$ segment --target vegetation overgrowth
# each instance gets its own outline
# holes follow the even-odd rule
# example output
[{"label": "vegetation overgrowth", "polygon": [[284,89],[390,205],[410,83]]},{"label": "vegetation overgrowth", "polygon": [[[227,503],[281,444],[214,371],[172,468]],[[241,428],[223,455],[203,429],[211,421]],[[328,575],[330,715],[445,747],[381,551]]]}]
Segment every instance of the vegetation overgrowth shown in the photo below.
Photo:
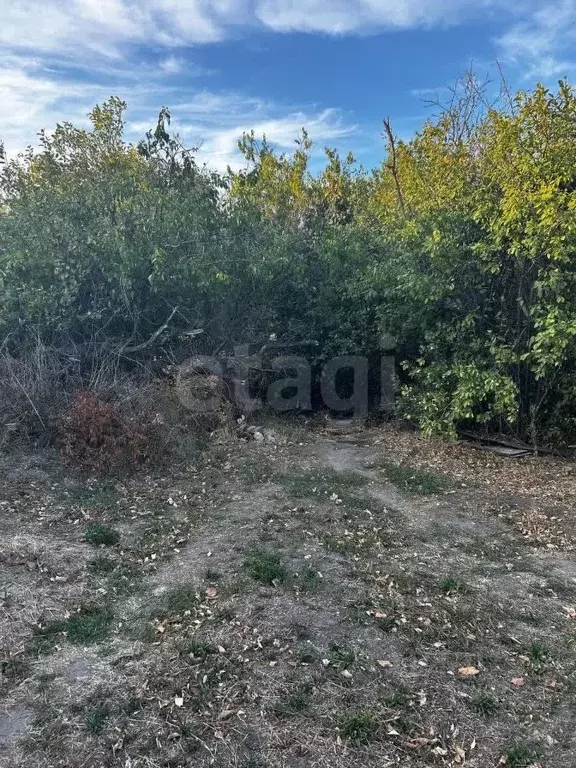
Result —
[{"label": "vegetation overgrowth", "polygon": [[338,354],[374,354],[384,333],[398,339],[403,382],[398,410],[428,434],[454,435],[457,427],[481,424],[539,443],[574,443],[576,404],[576,91],[565,81],[553,92],[542,86],[492,104],[470,76],[457,86],[450,102],[409,140],[398,140],[386,121],[387,155],[382,165],[369,173],[329,148],[323,170],[311,172],[311,141],[304,130],[291,154],[280,154],[251,132],[238,142],[246,160],[245,169],[220,175],[196,163],[195,154],[170,133],[170,112],[161,110],[157,126],[137,145],[124,140],[124,103],[114,97],[92,110],[90,130],[63,123],[51,133],[40,133],[40,148],[3,161],[0,170],[0,384],[3,393],[0,419],[19,421],[19,407],[39,426],[49,423],[43,407],[57,388],[101,390],[121,370],[141,371],[142,358],[168,360],[183,351],[212,354],[276,336],[280,341],[318,340],[316,363]]}]

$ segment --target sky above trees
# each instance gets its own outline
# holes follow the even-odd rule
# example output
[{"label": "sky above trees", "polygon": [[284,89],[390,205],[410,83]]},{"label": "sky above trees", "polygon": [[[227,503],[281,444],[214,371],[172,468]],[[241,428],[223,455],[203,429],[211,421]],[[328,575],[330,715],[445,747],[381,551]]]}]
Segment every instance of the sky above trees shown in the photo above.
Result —
[{"label": "sky above trees", "polygon": [[241,163],[235,140],[250,127],[280,148],[289,148],[302,125],[307,126],[320,154],[324,145],[353,151],[361,163],[372,166],[382,158],[381,117],[389,115],[398,134],[410,136],[431,110],[426,102],[445,99],[450,83],[472,62],[482,79],[486,74],[497,80],[499,60],[513,89],[532,87],[537,80],[552,84],[560,77],[573,77],[576,67],[571,55],[576,39],[576,0],[272,0],[57,0],[1,1],[0,52],[0,136],[11,154],[34,142],[37,131],[67,119],[83,125],[91,106],[113,94],[129,102],[127,136],[138,135],[152,125],[160,106],[169,106],[184,141],[200,147],[200,156],[218,170]]}]

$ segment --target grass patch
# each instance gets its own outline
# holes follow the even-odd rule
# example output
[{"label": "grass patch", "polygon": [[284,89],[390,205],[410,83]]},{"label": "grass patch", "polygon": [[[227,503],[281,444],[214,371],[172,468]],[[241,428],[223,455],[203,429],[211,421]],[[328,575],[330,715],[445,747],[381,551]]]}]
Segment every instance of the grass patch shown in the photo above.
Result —
[{"label": "grass patch", "polygon": [[338,727],[341,737],[354,744],[360,745],[364,745],[369,743],[375,739],[377,735],[377,718],[372,712],[368,711],[356,712],[358,713],[342,716],[339,721]]},{"label": "grass patch", "polygon": [[108,588],[118,595],[127,595],[136,593],[140,587],[140,582],[142,577],[142,573],[136,566],[130,565],[119,565],[108,575],[107,584]]},{"label": "grass patch", "polygon": [[321,659],[320,654],[314,646],[310,644],[306,644],[297,647],[294,651],[294,656],[301,664],[308,665],[316,663]]},{"label": "grass patch", "polygon": [[8,658],[0,660],[0,680],[6,680],[15,681],[25,679],[31,672],[28,660],[20,658]]},{"label": "grass patch", "polygon": [[290,495],[295,498],[325,497],[329,499],[335,492],[338,496],[347,492],[352,488],[358,488],[366,485],[366,479],[353,472],[339,472],[335,470],[307,470],[309,471],[296,472],[279,475],[274,478],[277,483],[283,486]]},{"label": "grass patch", "polygon": [[205,573],[204,578],[205,581],[210,583],[212,582],[216,582],[222,579],[222,574],[214,569],[208,568]]},{"label": "grass patch", "polygon": [[398,685],[392,692],[382,697],[382,703],[389,709],[397,711],[402,711],[410,707],[413,700],[413,696],[409,688],[404,685]]},{"label": "grass patch", "polygon": [[179,646],[179,655],[192,657],[195,659],[199,659],[203,660],[210,656],[218,653],[217,647],[210,643],[205,641],[190,639],[192,640],[186,641]]},{"label": "grass patch", "polygon": [[340,554],[345,554],[351,552],[356,548],[353,540],[344,538],[340,539],[331,535],[327,535],[323,537],[322,543],[328,551]]},{"label": "grass patch", "polygon": [[530,661],[531,667],[535,670],[541,669],[549,661],[550,655],[548,650],[545,645],[538,641],[533,641],[527,650],[527,655]]},{"label": "grass patch", "polygon": [[447,576],[441,581],[440,586],[441,591],[447,595],[454,594],[466,594],[470,591],[464,581],[459,578],[451,576]]},{"label": "grass patch", "polygon": [[90,573],[97,575],[109,575],[116,567],[116,560],[103,556],[101,557],[97,557],[88,562],[87,567]]},{"label": "grass patch", "polygon": [[292,691],[287,692],[279,698],[273,708],[274,715],[279,718],[286,718],[293,717],[306,711],[310,706],[314,688],[312,684],[308,682],[298,683]]},{"label": "grass patch", "polygon": [[339,670],[345,670],[352,666],[356,659],[356,655],[353,650],[337,645],[332,645],[327,656],[331,666]]},{"label": "grass patch", "polygon": [[533,764],[540,756],[540,752],[533,744],[525,742],[517,742],[509,747],[505,753],[505,765],[509,768],[527,768]]},{"label": "grass patch", "polygon": [[382,466],[389,480],[403,491],[416,495],[433,495],[442,493],[449,489],[453,486],[453,482],[448,478],[434,474],[422,469],[393,464],[390,462],[384,462]]},{"label": "grass patch", "polygon": [[487,691],[479,691],[474,694],[470,702],[472,709],[479,714],[486,718],[494,717],[500,711],[500,704],[497,698]]},{"label": "grass patch", "polygon": [[110,713],[109,705],[106,703],[105,703],[94,706],[87,710],[85,722],[85,726],[88,733],[92,735],[97,735],[101,734],[103,730]]},{"label": "grass patch", "polygon": [[91,524],[86,528],[85,535],[85,540],[95,546],[112,546],[118,543],[120,539],[120,535],[118,531],[108,526],[100,524]]},{"label": "grass patch", "polygon": [[317,569],[310,566],[308,566],[299,571],[297,575],[296,574],[295,586],[298,591],[310,593],[317,592],[320,588],[322,583],[322,579]]},{"label": "grass patch", "polygon": [[244,485],[248,488],[253,488],[264,484],[270,480],[273,474],[272,466],[270,462],[262,458],[255,459],[254,457],[248,461],[239,468],[239,476]]},{"label": "grass patch", "polygon": [[70,490],[68,494],[72,501],[85,508],[103,510],[111,507],[116,506],[121,497],[117,490],[114,486],[98,486],[94,487],[82,486]]},{"label": "grass patch", "polygon": [[267,768],[266,763],[258,757],[250,757],[240,764],[240,768]]},{"label": "grass patch", "polygon": [[200,601],[200,596],[194,587],[190,585],[181,585],[166,592],[160,596],[158,604],[153,612],[153,617],[158,618],[164,618],[169,616],[182,614],[196,607]]},{"label": "grass patch", "polygon": [[249,554],[244,564],[253,579],[265,585],[272,586],[283,583],[286,579],[286,570],[280,558],[277,554],[260,550],[255,550]]},{"label": "grass patch", "polygon": [[36,654],[50,651],[60,638],[66,637],[71,644],[78,645],[89,645],[101,642],[107,638],[111,629],[113,618],[113,614],[110,608],[96,605],[82,606],[78,613],[66,619],[53,620],[42,626],[38,627],[34,633],[30,650],[34,651]]}]

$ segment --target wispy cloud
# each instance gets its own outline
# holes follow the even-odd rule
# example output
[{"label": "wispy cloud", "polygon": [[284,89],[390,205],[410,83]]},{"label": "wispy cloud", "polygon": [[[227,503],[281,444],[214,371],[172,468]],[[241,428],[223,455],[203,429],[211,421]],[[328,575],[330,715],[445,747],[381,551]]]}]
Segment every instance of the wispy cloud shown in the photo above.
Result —
[{"label": "wispy cloud", "polygon": [[522,69],[526,79],[541,78],[545,80],[568,75],[576,70],[576,58],[573,53],[576,42],[576,0],[558,0],[542,4],[526,18],[513,25],[497,42],[504,60]]},{"label": "wispy cloud", "polygon": [[337,110],[328,109],[318,113],[313,113],[300,111],[254,123],[253,118],[247,114],[242,122],[238,122],[233,127],[214,131],[206,137],[200,147],[199,158],[218,170],[224,170],[229,166],[235,169],[243,166],[244,162],[237,148],[238,138],[246,131],[253,129],[257,137],[265,136],[268,141],[281,151],[294,149],[294,142],[303,127],[306,127],[311,139],[315,142],[316,152],[321,152],[323,147],[352,134],[357,130],[356,126],[345,123]]},{"label": "wispy cloud", "polygon": [[396,28],[407,28],[443,23],[453,23],[475,16],[492,8],[507,8],[507,0],[290,0],[146,0],[52,0],[22,0],[3,3],[0,42],[5,46],[47,53],[72,54],[88,49],[100,56],[119,57],[128,45],[149,42],[165,46],[212,42],[226,38],[233,29],[241,26],[266,28],[276,31],[322,32],[332,34],[360,32],[367,33]]},{"label": "wispy cloud", "polygon": [[148,70],[139,69],[139,78],[134,78],[132,69],[99,69],[99,75],[94,82],[87,82],[83,71],[77,76],[44,66],[41,58],[11,56],[0,58],[0,137],[12,155],[30,143],[34,144],[38,130],[44,128],[50,129],[59,121],[67,119],[81,126],[88,126],[87,114],[94,104],[103,100],[113,93],[128,102],[126,133],[128,139],[136,141],[155,124],[158,109],[165,104],[169,106],[173,115],[172,128],[179,133],[187,145],[199,147],[198,160],[217,170],[241,167],[244,162],[237,148],[237,143],[243,132],[254,128],[257,138],[264,136],[281,150],[289,149],[305,125],[320,152],[324,145],[349,135],[357,129],[339,110],[281,106],[269,101],[230,91],[216,92],[189,86],[185,90],[174,78],[184,68],[188,75],[186,62],[178,60],[166,66],[149,66]]},{"label": "wispy cloud", "polygon": [[506,7],[501,0],[412,0],[293,0],[289,3],[282,0],[260,0],[256,4],[255,11],[257,18],[266,26],[277,31],[304,31],[337,34],[380,31],[384,29],[404,29],[443,23],[455,23],[477,15],[491,8]]},{"label": "wispy cloud", "polygon": [[504,57],[531,74],[556,75],[572,69],[570,47],[575,42],[576,0],[65,0],[5,0],[0,28],[0,136],[13,152],[34,141],[36,132],[66,118],[84,124],[90,107],[113,93],[128,101],[131,137],[153,124],[156,110],[165,104],[172,108],[181,134],[192,143],[201,143],[201,155],[218,168],[237,163],[236,142],[242,131],[252,127],[285,149],[304,124],[319,144],[335,142],[356,130],[350,119],[335,109],[303,104],[275,104],[241,93],[226,93],[209,90],[211,72],[194,63],[196,48],[256,29],[284,33],[293,31],[334,35],[369,34],[385,30],[419,28],[456,23],[493,12],[503,26],[513,24],[497,43]]}]

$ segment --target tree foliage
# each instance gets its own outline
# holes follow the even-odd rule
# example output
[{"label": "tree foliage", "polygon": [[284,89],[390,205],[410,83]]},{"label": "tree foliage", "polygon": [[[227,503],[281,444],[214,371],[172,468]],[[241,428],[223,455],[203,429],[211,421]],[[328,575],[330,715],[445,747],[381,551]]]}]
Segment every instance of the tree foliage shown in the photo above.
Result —
[{"label": "tree foliage", "polygon": [[279,154],[268,142],[248,133],[238,143],[247,163],[242,171],[218,175],[197,164],[195,154],[170,132],[170,112],[162,108],[157,125],[136,145],[124,141],[124,103],[114,98],[93,110],[88,131],[63,122],[52,134],[40,133],[40,148],[8,161],[0,151],[0,334],[16,347],[31,337],[111,338],[123,343],[145,340],[177,306],[171,333],[202,327],[210,351],[265,339],[272,333],[285,340],[318,339],[321,356],[376,351],[383,332],[398,338],[404,375],[401,410],[427,433],[454,435],[458,425],[476,423],[515,432],[536,442],[574,440],[576,416],[576,93],[565,81],[553,92],[541,86],[502,105],[487,104],[480,88],[468,77],[454,99],[408,141],[398,141],[387,124],[388,153],[380,168],[368,173],[327,147],[324,169],[311,171],[313,144],[304,129],[291,154]]}]

